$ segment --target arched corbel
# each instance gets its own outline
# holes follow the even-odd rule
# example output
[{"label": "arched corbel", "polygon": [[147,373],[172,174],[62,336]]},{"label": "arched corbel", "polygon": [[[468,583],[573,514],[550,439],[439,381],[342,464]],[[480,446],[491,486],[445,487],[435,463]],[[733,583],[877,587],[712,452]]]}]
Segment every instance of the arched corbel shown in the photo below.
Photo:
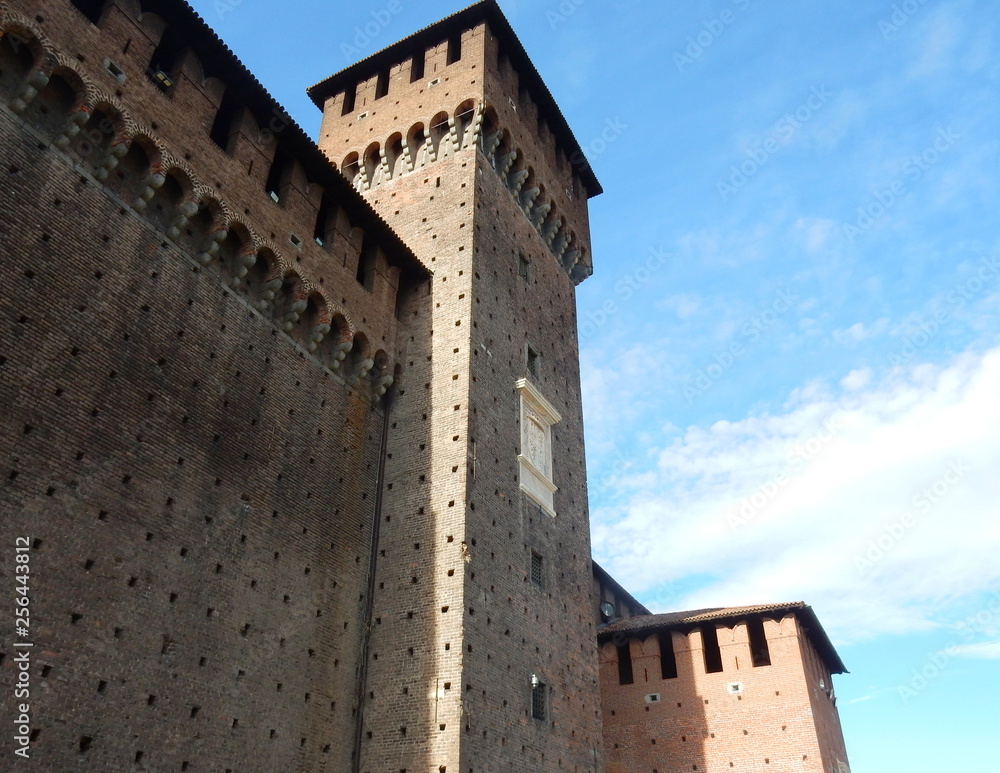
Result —
[{"label": "arched corbel", "polygon": [[491,163],[496,163],[495,153],[503,138],[503,131],[502,129],[484,137],[482,147],[484,153]]},{"label": "arched corbel", "polygon": [[229,281],[229,286],[235,289],[239,288],[250,269],[257,261],[256,249],[251,240],[248,240],[237,257],[233,275]]},{"label": "arched corbel", "polygon": [[509,178],[508,186],[513,196],[517,196],[524,183],[528,178],[530,173],[528,169],[522,169]]},{"label": "arched corbel", "polygon": [[560,259],[565,252],[568,246],[571,237],[568,232],[563,231],[552,243],[551,249],[556,258]]},{"label": "arched corbel", "polygon": [[529,219],[536,229],[541,229],[542,225],[547,217],[552,208],[551,202],[544,202],[537,205],[533,208]]},{"label": "arched corbel", "polygon": [[316,325],[309,331],[307,342],[307,350],[311,353],[315,352],[331,329],[331,324],[323,322]]},{"label": "arched corbel", "polygon": [[512,150],[496,159],[496,172],[502,177],[506,176],[506,175],[518,157],[518,153],[516,150]]},{"label": "arched corbel", "polygon": [[551,245],[556,235],[563,226],[563,222],[560,218],[556,217],[544,226],[541,232],[543,238],[547,244]]},{"label": "arched corbel", "polygon": [[51,76],[37,69],[36,71],[30,74],[22,88],[10,103],[9,107],[14,113],[19,114],[23,112],[28,106],[48,84]]},{"label": "arched corbel", "polygon": [[129,149],[129,142],[124,138],[111,145],[103,156],[96,165],[94,174],[97,179],[102,181],[106,180],[118,165],[120,161],[127,153]]},{"label": "arched corbel", "polygon": [[340,370],[344,361],[346,360],[347,354],[353,349],[353,340],[348,340],[340,343],[333,347],[331,351],[331,365],[333,369]]},{"label": "arched corbel", "polygon": [[146,208],[158,189],[165,183],[166,177],[159,165],[154,165],[151,169],[149,174],[141,185],[140,194],[132,203],[133,208],[141,212]]},{"label": "arched corbel", "polygon": [[581,258],[581,251],[578,249],[573,249],[564,253],[561,261],[564,268],[567,272],[571,272],[577,264]]},{"label": "arched corbel", "polygon": [[473,146],[478,143],[485,117],[485,108],[484,104],[480,103],[477,108],[471,125],[468,131],[472,133],[465,142],[465,146]]},{"label": "arched corbel", "polygon": [[190,220],[198,211],[198,204],[192,201],[188,201],[179,205],[176,213],[167,232],[169,237],[174,239],[178,238]]},{"label": "arched corbel", "polygon": [[394,375],[391,373],[386,373],[380,377],[374,386],[373,395],[373,404],[377,403],[385,394],[394,382]]},{"label": "arched corbel", "polygon": [[355,370],[351,377],[350,385],[354,385],[359,382],[371,371],[375,364],[375,359],[368,357],[359,361],[356,366]]},{"label": "arched corbel", "polygon": [[541,190],[539,186],[535,186],[523,192],[521,196],[521,205],[525,212],[529,212],[533,209],[535,201],[540,194]]},{"label": "arched corbel", "polygon": [[453,151],[458,151],[461,146],[461,137],[459,132],[457,116],[454,115],[450,115],[448,120],[449,128],[449,133],[448,135],[451,142]]},{"label": "arched corbel", "polygon": [[221,226],[216,227],[212,226],[216,229],[207,234],[207,243],[204,249],[198,256],[198,261],[204,266],[208,266],[215,258],[218,253],[221,243],[228,237],[228,228]]},{"label": "arched corbel", "polygon": [[64,125],[60,133],[53,141],[54,148],[65,149],[70,143],[80,132],[82,128],[90,118],[91,112],[88,106],[82,106],[70,116]]},{"label": "arched corbel", "polygon": [[302,314],[308,307],[308,296],[301,296],[296,298],[286,309],[285,313],[279,325],[282,330],[287,333],[291,332],[300,319]]}]

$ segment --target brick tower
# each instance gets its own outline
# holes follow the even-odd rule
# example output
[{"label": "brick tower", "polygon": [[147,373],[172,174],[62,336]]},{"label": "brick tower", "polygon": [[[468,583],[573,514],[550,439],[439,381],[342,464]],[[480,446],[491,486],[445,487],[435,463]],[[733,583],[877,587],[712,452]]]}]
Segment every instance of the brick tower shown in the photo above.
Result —
[{"label": "brick tower", "polygon": [[495,1],[478,3],[332,76],[308,91],[323,113],[320,147],[432,272],[432,318],[401,319],[415,339],[430,336],[430,351],[414,350],[404,357],[387,440],[387,458],[358,732],[358,771],[603,771],[592,599],[591,568],[574,288],[591,273],[587,201],[601,190],[565,120]]},{"label": "brick tower", "polygon": [[616,618],[600,628],[603,725],[608,773],[644,773],[651,770],[697,770],[706,772],[779,770],[806,773],[850,773],[833,687],[833,676],[847,671],[811,607],[799,602],[651,615],[615,611]]}]

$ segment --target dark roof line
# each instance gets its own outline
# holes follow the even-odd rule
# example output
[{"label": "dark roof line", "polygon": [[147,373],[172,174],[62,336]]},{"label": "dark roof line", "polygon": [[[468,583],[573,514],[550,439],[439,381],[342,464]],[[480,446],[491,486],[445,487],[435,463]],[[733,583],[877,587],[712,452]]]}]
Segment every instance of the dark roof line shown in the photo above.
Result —
[{"label": "dark roof line", "polygon": [[617,633],[638,634],[662,628],[692,628],[701,623],[712,621],[730,621],[737,622],[752,616],[766,617],[791,613],[797,616],[806,634],[832,674],[849,673],[811,606],[800,601],[796,602],[750,606],[710,608],[688,611],[632,617],[610,624],[598,632],[599,639],[605,640]]},{"label": "dark roof line", "polygon": [[306,93],[321,110],[327,99],[345,89],[350,85],[374,76],[381,70],[406,58],[400,51],[414,52],[439,42],[452,34],[463,31],[485,20],[500,39],[514,66],[523,76],[536,103],[549,120],[550,127],[561,143],[568,149],[570,158],[581,160],[573,163],[585,185],[590,197],[603,193],[603,189],[565,117],[511,25],[495,0],[482,0],[414,33],[309,87]]},{"label": "dark roof line", "polygon": [[615,591],[615,595],[619,597],[623,597],[629,601],[636,611],[637,615],[651,615],[650,611],[620,584],[604,569],[595,561],[592,561],[593,571],[600,581],[609,586]]},{"label": "dark roof line", "polygon": [[[179,25],[185,30],[187,46],[200,58],[206,77],[218,77],[237,94],[263,126],[272,126],[272,130],[282,135],[281,141],[304,167],[308,178],[320,184],[350,211],[352,221],[377,236],[403,258],[403,265],[399,266],[409,278],[425,278],[429,273],[407,244],[337,170],[312,139],[291,117],[228,46],[186,0],[142,0],[142,11],[156,13],[169,25]],[[386,256],[392,263],[392,256],[387,252]]]}]

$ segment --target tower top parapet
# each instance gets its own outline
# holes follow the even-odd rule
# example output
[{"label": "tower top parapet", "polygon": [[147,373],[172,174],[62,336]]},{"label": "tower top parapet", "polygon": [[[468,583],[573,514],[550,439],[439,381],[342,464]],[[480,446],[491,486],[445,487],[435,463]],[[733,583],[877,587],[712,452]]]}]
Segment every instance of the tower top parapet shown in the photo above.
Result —
[{"label": "tower top parapet", "polygon": [[501,48],[521,78],[521,82],[544,117],[557,142],[572,161],[586,189],[588,199],[601,194],[603,189],[565,117],[496,0],[482,0],[389,46],[309,87],[307,93],[314,103],[322,110],[327,100],[440,43],[484,23],[499,40]]}]

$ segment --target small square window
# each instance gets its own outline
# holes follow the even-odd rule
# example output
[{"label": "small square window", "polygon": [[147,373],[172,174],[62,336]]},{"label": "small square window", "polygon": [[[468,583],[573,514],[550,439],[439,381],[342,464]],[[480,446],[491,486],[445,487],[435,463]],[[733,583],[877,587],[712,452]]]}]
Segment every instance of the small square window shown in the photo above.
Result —
[{"label": "small square window", "polygon": [[532,550],[531,557],[530,578],[533,585],[539,588],[544,587],[544,561],[543,556]]}]

